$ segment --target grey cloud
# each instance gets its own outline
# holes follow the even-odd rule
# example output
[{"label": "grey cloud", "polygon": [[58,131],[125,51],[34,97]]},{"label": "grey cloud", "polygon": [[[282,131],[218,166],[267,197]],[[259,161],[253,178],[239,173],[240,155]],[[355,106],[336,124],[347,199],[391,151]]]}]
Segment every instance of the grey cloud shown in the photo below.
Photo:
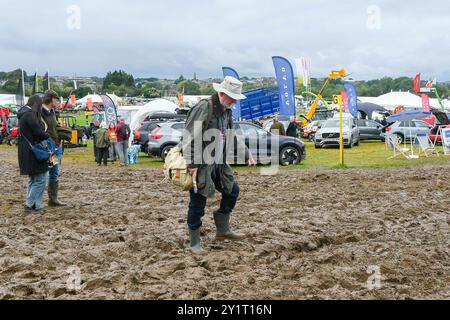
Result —
[{"label": "grey cloud", "polygon": [[[85,0],[59,1],[44,0],[37,2],[0,0],[0,53],[1,69],[8,70],[23,67],[29,71],[50,69],[53,74],[70,75],[104,75],[107,71],[120,68],[139,76],[176,77],[181,74],[189,76],[196,72],[201,77],[220,76],[222,65],[234,66],[243,75],[273,75],[271,55],[284,55],[292,61],[299,56],[311,56],[313,76],[325,76],[331,68],[344,67],[357,78],[366,79],[388,76],[414,75],[417,71],[436,76],[441,80],[450,80],[450,70],[446,55],[450,48],[450,22],[448,15],[450,3],[429,1],[425,7],[422,1],[344,1],[246,0],[185,1],[177,0],[155,1],[89,1]],[[67,5],[76,4],[81,8],[81,30],[70,31],[66,26]],[[381,30],[372,31],[367,28],[367,7],[376,4],[381,10]]]}]

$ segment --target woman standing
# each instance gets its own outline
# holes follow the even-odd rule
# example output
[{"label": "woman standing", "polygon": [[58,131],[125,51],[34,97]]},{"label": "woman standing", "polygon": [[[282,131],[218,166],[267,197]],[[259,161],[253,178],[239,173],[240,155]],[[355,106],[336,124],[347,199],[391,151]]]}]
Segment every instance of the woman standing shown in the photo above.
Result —
[{"label": "woman standing", "polygon": [[116,127],[115,123],[110,123],[108,130],[108,132],[110,143],[109,152],[109,156],[113,163],[117,160],[118,156],[117,149],[117,138]]},{"label": "woman standing", "polygon": [[47,161],[38,161],[31,149],[30,143],[33,145],[50,137],[46,132],[46,124],[42,118],[42,99],[36,95],[29,98],[27,105],[21,108],[18,113],[20,132],[18,142],[18,156],[20,171],[20,175],[29,175],[28,189],[25,207],[26,212],[36,212],[43,213],[42,205],[49,168]]}]

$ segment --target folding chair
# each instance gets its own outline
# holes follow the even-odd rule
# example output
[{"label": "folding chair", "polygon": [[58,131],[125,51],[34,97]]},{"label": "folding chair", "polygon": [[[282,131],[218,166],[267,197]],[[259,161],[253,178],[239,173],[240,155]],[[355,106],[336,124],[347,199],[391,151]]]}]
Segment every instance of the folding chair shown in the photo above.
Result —
[{"label": "folding chair", "polygon": [[404,147],[401,142],[401,138],[395,134],[387,134],[386,137],[386,146],[394,151],[394,155],[387,160],[390,160],[396,158],[402,155],[407,159],[409,160],[411,159],[410,155],[406,154],[411,150],[409,149]]},{"label": "folding chair", "polygon": [[415,141],[419,148],[420,148],[419,155],[419,156],[424,155],[428,157],[433,154],[435,154],[439,156],[439,154],[433,144],[430,140],[429,135],[425,134],[418,134]]}]

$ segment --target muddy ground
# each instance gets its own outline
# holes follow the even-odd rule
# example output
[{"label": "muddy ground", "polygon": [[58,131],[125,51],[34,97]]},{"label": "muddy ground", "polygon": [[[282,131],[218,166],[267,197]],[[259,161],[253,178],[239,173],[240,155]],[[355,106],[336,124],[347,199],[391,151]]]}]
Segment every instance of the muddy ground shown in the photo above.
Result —
[{"label": "muddy ground", "polygon": [[[162,170],[135,168],[100,168],[66,163],[61,180],[63,199],[71,205],[66,209],[51,209],[43,216],[25,215],[22,208],[27,179],[19,176],[15,157],[9,150],[0,150],[0,193],[0,298],[7,299],[326,299],[450,299],[450,247],[449,243],[450,205],[450,166],[413,169],[339,170],[286,170],[275,176],[261,176],[258,171],[241,171],[236,175],[243,191],[232,221],[233,228],[248,234],[247,241],[218,243],[214,242],[213,208],[218,206],[218,198],[210,201],[204,221],[203,243],[209,252],[203,256],[193,256],[188,250],[186,223],[187,196],[163,182]],[[371,276],[367,271],[378,269],[381,277]],[[79,269],[81,284],[77,279]],[[373,281],[368,287],[369,276]]]}]

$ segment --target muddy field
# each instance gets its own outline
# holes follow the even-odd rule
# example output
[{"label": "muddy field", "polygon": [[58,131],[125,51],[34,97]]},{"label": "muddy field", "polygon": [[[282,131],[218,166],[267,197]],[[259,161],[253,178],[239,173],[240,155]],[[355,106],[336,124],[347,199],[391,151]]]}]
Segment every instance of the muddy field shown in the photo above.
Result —
[{"label": "muddy field", "polygon": [[304,299],[450,299],[450,166],[391,170],[286,170],[275,176],[263,176],[257,171],[241,171],[236,175],[243,192],[231,222],[234,228],[249,235],[247,240],[236,243],[215,243],[212,213],[219,200],[210,200],[205,218],[203,243],[209,253],[194,257],[188,250],[186,223],[187,196],[164,183],[161,170],[143,169],[99,168],[66,163],[61,180],[63,200],[71,204],[66,210],[51,209],[43,216],[25,215],[22,208],[27,178],[19,177],[15,156],[6,150],[0,150],[1,193],[0,212],[0,299]]}]

